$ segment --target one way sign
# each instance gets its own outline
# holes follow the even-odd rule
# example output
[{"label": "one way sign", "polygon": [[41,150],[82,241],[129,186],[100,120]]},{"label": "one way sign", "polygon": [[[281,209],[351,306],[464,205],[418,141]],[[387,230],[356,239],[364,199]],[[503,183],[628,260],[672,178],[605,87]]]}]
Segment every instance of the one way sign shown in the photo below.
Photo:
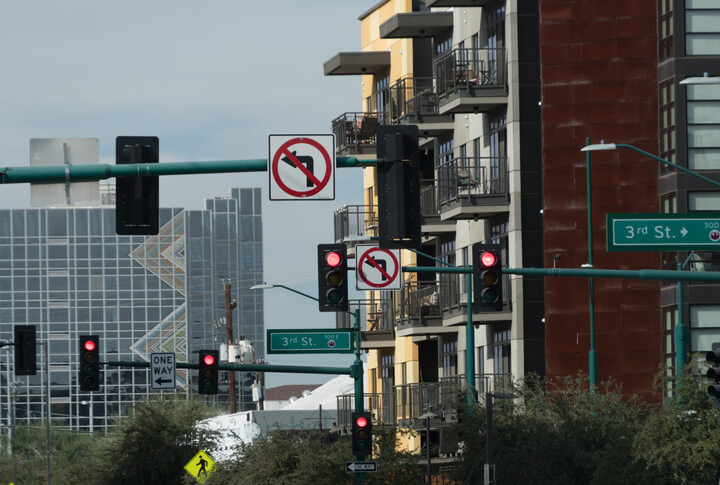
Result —
[{"label": "one way sign", "polygon": [[176,364],[175,353],[151,353],[151,388],[154,390],[174,390],[176,379]]},{"label": "one way sign", "polygon": [[346,472],[350,473],[369,472],[377,472],[377,462],[373,461],[356,461],[354,462],[346,462]]}]

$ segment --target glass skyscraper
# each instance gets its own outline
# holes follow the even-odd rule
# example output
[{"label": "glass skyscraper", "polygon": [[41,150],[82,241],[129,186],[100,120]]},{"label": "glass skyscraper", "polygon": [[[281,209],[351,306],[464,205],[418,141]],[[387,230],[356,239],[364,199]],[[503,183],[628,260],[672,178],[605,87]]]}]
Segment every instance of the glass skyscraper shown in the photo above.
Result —
[{"label": "glass skyscraper", "polygon": [[[226,338],[224,286],[230,282],[232,298],[238,303],[233,313],[234,338],[245,337],[254,344],[257,359],[264,356],[263,295],[248,288],[263,281],[261,194],[259,188],[232,189],[231,196],[206,199],[204,210],[160,209],[160,232],[153,236],[119,236],[115,234],[115,209],[108,206],[17,209],[0,210],[0,340],[13,341],[13,325],[36,325],[38,341],[37,376],[14,376],[12,346],[0,349],[0,404],[2,424],[28,424],[46,414],[44,344],[49,350],[50,410],[52,426],[100,430],[112,425],[115,417],[127,415],[133,401],[161,392],[150,390],[149,369],[105,366],[100,392],[80,392],[78,384],[78,336],[97,333],[100,339],[100,354],[102,361],[148,361],[152,352],[175,352],[177,362],[196,362],[199,349],[217,349]],[[197,392],[196,371],[177,369],[176,392],[189,396]],[[250,408],[252,375],[238,372],[238,410]],[[227,376],[221,373],[221,394],[212,399],[227,403]]]}]

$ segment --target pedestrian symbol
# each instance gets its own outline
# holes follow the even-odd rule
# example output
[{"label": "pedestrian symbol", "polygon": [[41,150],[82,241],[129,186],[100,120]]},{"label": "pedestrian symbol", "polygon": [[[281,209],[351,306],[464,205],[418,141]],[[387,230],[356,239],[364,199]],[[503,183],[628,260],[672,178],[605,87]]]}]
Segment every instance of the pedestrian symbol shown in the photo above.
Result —
[{"label": "pedestrian symbol", "polygon": [[185,465],[184,469],[194,477],[200,483],[204,483],[209,477],[215,467],[215,463],[209,454],[201,450]]}]

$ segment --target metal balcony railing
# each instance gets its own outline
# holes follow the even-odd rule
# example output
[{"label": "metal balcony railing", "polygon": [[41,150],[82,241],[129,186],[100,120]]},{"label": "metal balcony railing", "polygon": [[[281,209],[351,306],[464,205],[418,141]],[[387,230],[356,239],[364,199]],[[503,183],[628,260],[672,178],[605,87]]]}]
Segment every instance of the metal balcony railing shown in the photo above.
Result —
[{"label": "metal balcony railing", "polygon": [[426,181],[428,180],[421,180],[420,185],[420,200],[421,214],[423,218],[439,217],[439,208],[437,194],[437,187],[434,183],[434,180]]},{"label": "metal balcony railing", "polygon": [[391,306],[388,299],[381,299],[377,300],[369,299],[351,299],[349,302],[349,312],[336,312],[336,328],[353,328],[354,324],[354,317],[349,313],[353,313],[356,309],[360,309],[360,323],[362,331],[392,331],[394,328],[394,319],[391,310]]},{"label": "metal balcony railing", "polygon": [[507,157],[463,157],[442,163],[438,168],[438,197],[440,205],[449,203],[461,199],[480,200],[485,197],[509,197],[509,190]]},{"label": "metal balcony railing", "polygon": [[334,237],[336,243],[343,243],[349,241],[365,240],[378,236],[378,222],[376,209],[372,206],[360,205],[346,205],[334,211],[333,215],[334,223]]},{"label": "metal balcony railing", "polygon": [[375,107],[384,114],[384,119],[391,123],[396,123],[405,119],[417,119],[427,115],[437,115],[439,111],[438,100],[438,95],[435,89],[435,80],[431,77],[407,77],[399,80],[389,87],[374,93],[368,100],[369,106]]},{"label": "metal balcony railing", "polygon": [[360,153],[364,150],[369,151],[373,151],[376,146],[376,132],[378,124],[384,124],[384,118],[383,113],[373,112],[347,112],[332,121],[332,130],[335,135],[338,152]]},{"label": "metal balcony railing", "polygon": [[486,392],[498,393],[502,392],[511,393],[514,388],[513,379],[511,374],[481,374],[476,376],[476,391],[481,398]]},{"label": "metal balcony railing", "polygon": [[[363,407],[367,411],[372,412],[374,424],[395,425],[397,421],[395,416],[394,393],[364,393]],[[354,394],[348,394],[336,396],[338,420],[337,426],[345,429],[349,431],[352,425],[352,413],[355,408]]]},{"label": "metal balcony railing", "polygon": [[440,97],[460,92],[476,95],[482,95],[481,91],[475,88],[500,87],[505,87],[506,83],[507,60],[504,49],[492,48],[458,48],[442,54],[434,60],[435,70],[437,77],[437,91]]},{"label": "metal balcony railing", "polygon": [[439,301],[439,288],[437,282],[433,281],[427,282],[408,281],[403,283],[401,291],[392,293],[392,307],[396,321],[400,325],[406,325],[410,326],[417,325],[423,326],[428,318],[441,316]]},{"label": "metal balcony railing", "polygon": [[425,426],[425,420],[421,419],[422,415],[429,412],[433,413],[446,422],[453,422],[457,420],[458,407],[463,390],[463,384],[461,376],[453,376],[442,379],[438,382],[406,384],[395,386],[395,394],[396,418],[398,424],[410,426]]}]

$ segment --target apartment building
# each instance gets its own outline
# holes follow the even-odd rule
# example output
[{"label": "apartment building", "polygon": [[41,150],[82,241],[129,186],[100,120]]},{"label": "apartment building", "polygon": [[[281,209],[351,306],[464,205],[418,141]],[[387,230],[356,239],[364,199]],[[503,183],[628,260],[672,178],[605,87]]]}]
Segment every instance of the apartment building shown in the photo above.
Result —
[{"label": "apartment building", "polygon": [[[340,113],[332,122],[339,155],[375,159],[377,124],[417,124],[422,155],[421,174],[422,246],[418,251],[402,250],[403,266],[471,265],[471,246],[478,242],[501,244],[504,267],[543,266],[543,244],[538,15],[537,3],[516,1],[390,0],[380,2],[360,16],[362,46],[360,51],[337,53],[324,64],[325,75],[361,75],[363,111]],[[410,450],[425,450],[428,444],[433,455],[456,453],[457,439],[447,427],[457,420],[458,391],[464,388],[468,375],[479,393],[499,391],[511,380],[520,379],[532,372],[545,375],[543,280],[504,275],[502,311],[472,313],[468,329],[466,274],[405,273],[401,291],[374,291],[352,304],[360,306],[363,317],[362,347],[368,350],[367,404],[379,422],[416,428],[420,432],[405,444]],[[372,241],[377,235],[377,176],[374,168],[364,168],[364,205],[344,207],[335,212],[335,241],[347,243],[351,250],[358,241]],[[339,325],[347,324],[340,315]]]}]

